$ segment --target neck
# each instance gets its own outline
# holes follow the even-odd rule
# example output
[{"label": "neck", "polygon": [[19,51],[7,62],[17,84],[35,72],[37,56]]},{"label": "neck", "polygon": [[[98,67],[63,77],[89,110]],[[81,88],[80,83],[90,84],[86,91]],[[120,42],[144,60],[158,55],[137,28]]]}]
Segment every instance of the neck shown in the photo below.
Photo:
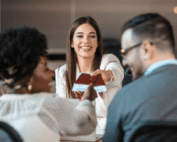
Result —
[{"label": "neck", "polygon": [[159,61],[171,59],[175,59],[175,55],[171,54],[167,52],[166,54],[160,54],[157,56],[156,57],[154,61],[154,63]]},{"label": "neck", "polygon": [[175,59],[175,55],[171,54],[166,53],[168,54],[162,54],[162,53],[158,55],[156,53],[156,56],[153,60],[149,61],[148,60],[145,64],[144,62],[145,66],[144,72],[145,71],[146,71],[147,68],[153,64],[160,61],[171,59]]},{"label": "neck", "polygon": [[93,64],[94,56],[90,58],[83,58],[79,57],[77,58],[78,60],[78,64],[80,72],[92,73],[93,69],[92,71],[93,67],[92,69]]}]

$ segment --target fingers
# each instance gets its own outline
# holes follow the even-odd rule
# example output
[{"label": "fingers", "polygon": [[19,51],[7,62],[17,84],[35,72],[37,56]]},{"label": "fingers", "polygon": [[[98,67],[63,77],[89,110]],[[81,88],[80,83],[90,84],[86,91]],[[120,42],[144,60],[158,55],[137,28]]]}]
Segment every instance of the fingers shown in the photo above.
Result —
[{"label": "fingers", "polygon": [[85,90],[90,93],[93,91],[95,91],[93,87],[94,87],[93,84],[94,83],[90,83],[87,89]]},{"label": "fingers", "polygon": [[93,88],[93,83],[90,83],[87,89],[92,88]]},{"label": "fingers", "polygon": [[102,70],[98,70],[100,69],[96,70],[97,71],[93,72],[91,76],[95,76],[99,74],[102,74]]},{"label": "fingers", "polygon": [[84,92],[79,91],[75,91],[74,93],[77,99],[79,99],[81,102],[82,95],[83,97]]},{"label": "fingers", "polygon": [[97,95],[93,87],[93,84],[90,84],[86,90],[83,95],[82,100],[89,99],[91,101],[95,100],[96,97],[97,99]]},{"label": "fingers", "polygon": [[101,93],[99,93],[100,96],[103,100],[104,98],[103,92],[102,91]]},{"label": "fingers", "polygon": [[91,88],[92,86],[91,90],[92,88],[91,93],[91,99],[92,101],[96,99],[97,98],[97,94],[92,85]]}]

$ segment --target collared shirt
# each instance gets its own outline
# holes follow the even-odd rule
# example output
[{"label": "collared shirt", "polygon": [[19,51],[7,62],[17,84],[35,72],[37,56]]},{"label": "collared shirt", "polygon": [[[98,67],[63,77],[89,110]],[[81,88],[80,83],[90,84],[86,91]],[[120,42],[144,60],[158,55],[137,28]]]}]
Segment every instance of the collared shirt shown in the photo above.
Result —
[{"label": "collared shirt", "polygon": [[160,67],[167,65],[173,64],[177,65],[177,60],[175,59],[166,59],[168,60],[163,60],[155,63],[153,64],[149,67],[148,68],[145,72],[144,74],[145,76],[151,74],[152,71]]}]

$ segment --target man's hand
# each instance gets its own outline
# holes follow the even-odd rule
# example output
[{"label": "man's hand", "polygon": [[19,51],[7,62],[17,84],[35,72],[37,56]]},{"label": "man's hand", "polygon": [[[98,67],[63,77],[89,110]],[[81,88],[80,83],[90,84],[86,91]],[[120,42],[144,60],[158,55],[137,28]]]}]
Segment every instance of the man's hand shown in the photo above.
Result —
[{"label": "man's hand", "polygon": [[108,71],[102,70],[98,70],[100,69],[96,70],[97,71],[93,72],[91,76],[95,76],[99,74],[101,74],[101,76],[105,84],[109,82],[111,79],[112,74],[111,70],[106,70]]},{"label": "man's hand", "polygon": [[87,100],[87,99],[91,101],[95,100],[97,98],[97,94],[94,89],[93,86],[93,84],[90,84],[84,93],[81,99],[81,102],[83,100]]}]

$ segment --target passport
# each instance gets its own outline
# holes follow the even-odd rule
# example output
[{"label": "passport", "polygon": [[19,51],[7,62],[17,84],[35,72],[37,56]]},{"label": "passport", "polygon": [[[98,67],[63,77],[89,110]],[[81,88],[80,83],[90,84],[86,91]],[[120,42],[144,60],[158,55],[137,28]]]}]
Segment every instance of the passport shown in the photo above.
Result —
[{"label": "passport", "polygon": [[101,76],[101,74],[99,74],[95,76],[92,77],[91,74],[87,73],[85,73],[81,72],[78,77],[74,83],[72,90],[73,91],[85,91],[89,85],[91,83],[92,83],[94,87],[93,87],[97,93],[103,92],[108,90],[107,89],[103,80]]}]

